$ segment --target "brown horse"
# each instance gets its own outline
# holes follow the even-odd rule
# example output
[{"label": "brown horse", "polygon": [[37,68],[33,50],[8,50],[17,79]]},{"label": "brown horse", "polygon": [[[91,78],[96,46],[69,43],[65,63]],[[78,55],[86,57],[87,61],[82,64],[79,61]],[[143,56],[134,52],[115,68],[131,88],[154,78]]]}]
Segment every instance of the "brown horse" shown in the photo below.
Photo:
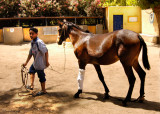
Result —
[{"label": "brown horse", "polygon": [[78,91],[74,96],[75,98],[79,98],[79,94],[83,93],[82,92],[85,67],[88,64],[93,64],[98,74],[99,78],[103,85],[105,90],[105,94],[104,98],[106,99],[109,98],[109,90],[104,80],[103,74],[102,74],[101,70],[100,65],[108,65],[117,62],[119,59],[121,63],[127,76],[129,83],[129,88],[128,93],[126,97],[123,101],[124,102],[122,102],[125,106],[127,102],[131,100],[131,97],[135,82],[136,79],[133,73],[132,66],[138,74],[141,80],[140,97],[138,98],[142,99],[144,96],[144,89],[145,77],[146,73],[145,72],[141,67],[138,61],[138,57],[140,53],[141,49],[142,46],[143,48],[142,58],[144,67],[149,70],[150,66],[148,61],[147,48],[146,44],[143,39],[139,34],[129,30],[118,30],[110,33],[102,34],[95,34],[88,32],[90,31],[85,31],[78,26],[70,22],[68,22],[64,20],[63,22],[59,22],[59,39],[58,44],[61,45],[63,41],[64,41],[69,37],[72,43],[74,48],[74,52],[78,60],[79,65],[79,69],[78,82],[79,86]]}]

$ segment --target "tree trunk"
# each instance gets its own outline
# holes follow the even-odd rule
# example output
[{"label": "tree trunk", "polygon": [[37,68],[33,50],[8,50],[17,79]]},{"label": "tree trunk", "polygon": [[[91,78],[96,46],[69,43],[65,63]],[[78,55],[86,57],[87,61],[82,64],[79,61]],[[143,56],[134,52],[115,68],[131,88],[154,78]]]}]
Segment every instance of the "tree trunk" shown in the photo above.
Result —
[{"label": "tree trunk", "polygon": [[157,21],[158,25],[159,33],[159,38],[156,40],[158,40],[157,43],[160,43],[160,5],[156,7],[155,6],[154,10],[153,10],[156,16]]}]

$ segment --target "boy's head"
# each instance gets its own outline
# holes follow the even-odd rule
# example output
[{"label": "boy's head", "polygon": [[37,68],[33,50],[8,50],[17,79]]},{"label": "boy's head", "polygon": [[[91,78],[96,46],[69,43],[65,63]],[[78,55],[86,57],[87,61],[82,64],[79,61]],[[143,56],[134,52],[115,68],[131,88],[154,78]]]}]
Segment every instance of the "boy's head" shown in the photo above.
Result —
[{"label": "boy's head", "polygon": [[30,28],[29,32],[30,36],[30,37],[33,41],[36,37],[37,39],[38,33],[38,29],[36,28]]}]

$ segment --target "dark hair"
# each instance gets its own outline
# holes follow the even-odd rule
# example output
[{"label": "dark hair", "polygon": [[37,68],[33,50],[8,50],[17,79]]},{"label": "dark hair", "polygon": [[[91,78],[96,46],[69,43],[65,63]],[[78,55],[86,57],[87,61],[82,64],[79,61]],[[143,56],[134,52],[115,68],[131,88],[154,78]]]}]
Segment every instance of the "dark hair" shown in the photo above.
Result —
[{"label": "dark hair", "polygon": [[31,30],[35,32],[36,33],[38,33],[38,29],[36,28],[30,28],[29,32]]}]

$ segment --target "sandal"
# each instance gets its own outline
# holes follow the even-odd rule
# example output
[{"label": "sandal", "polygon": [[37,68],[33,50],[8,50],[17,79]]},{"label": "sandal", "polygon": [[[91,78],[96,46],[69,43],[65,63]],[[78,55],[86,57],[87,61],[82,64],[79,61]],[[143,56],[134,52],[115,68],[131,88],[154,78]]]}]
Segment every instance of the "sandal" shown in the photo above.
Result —
[{"label": "sandal", "polygon": [[25,87],[30,90],[34,90],[32,89],[34,88],[28,85]]},{"label": "sandal", "polygon": [[46,94],[48,92],[39,91],[38,94],[37,92],[35,96],[40,96]]}]

